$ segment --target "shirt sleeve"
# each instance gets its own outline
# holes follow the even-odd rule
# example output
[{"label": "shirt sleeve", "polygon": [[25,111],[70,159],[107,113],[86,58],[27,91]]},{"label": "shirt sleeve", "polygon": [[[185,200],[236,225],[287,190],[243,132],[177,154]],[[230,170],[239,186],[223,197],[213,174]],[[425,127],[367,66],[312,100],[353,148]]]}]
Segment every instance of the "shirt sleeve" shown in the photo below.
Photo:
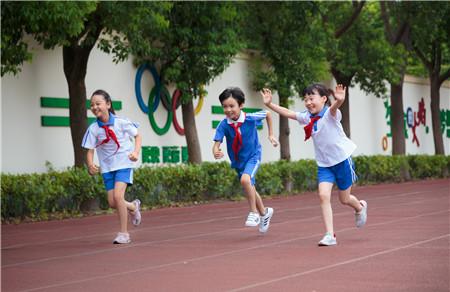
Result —
[{"label": "shirt sleeve", "polygon": [[93,149],[96,147],[97,143],[97,138],[94,134],[92,126],[89,126],[83,138],[81,147],[88,149]]},{"label": "shirt sleeve", "polygon": [[216,130],[216,132],[213,140],[216,141],[223,142],[223,139],[225,135],[225,128],[224,128],[226,124],[226,120],[224,118],[219,124]]},{"label": "shirt sleeve", "polygon": [[336,115],[333,117],[331,114],[329,108],[324,115],[324,117],[328,118],[332,120],[337,120],[335,121],[340,122],[342,118],[342,114],[340,110],[338,108],[336,111]]},{"label": "shirt sleeve", "polygon": [[335,117],[336,120],[340,122],[342,118],[342,114],[340,110],[338,109],[337,109]]},{"label": "shirt sleeve", "polygon": [[296,112],[296,118],[298,122],[302,125],[305,125],[309,123],[310,119],[310,115],[308,111],[304,111],[300,112]]},{"label": "shirt sleeve", "polygon": [[128,134],[129,136],[134,137],[138,134],[138,130],[139,124],[131,121],[127,119],[123,119],[121,120],[122,124],[122,128],[123,132]]},{"label": "shirt sleeve", "polygon": [[256,126],[262,126],[262,120],[264,120],[267,116],[267,111],[264,110],[253,113],[250,113],[246,114],[246,118],[250,119],[248,120],[252,120],[256,121]]}]

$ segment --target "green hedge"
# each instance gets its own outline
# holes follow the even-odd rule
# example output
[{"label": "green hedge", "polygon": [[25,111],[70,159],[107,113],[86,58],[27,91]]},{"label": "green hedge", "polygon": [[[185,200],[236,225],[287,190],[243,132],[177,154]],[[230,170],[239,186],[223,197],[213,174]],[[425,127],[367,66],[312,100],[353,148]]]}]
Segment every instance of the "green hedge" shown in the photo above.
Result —
[{"label": "green hedge", "polygon": [[[1,175],[1,213],[2,221],[20,220],[27,217],[36,220],[45,219],[56,214],[65,217],[80,214],[87,210],[90,203],[95,202],[94,207],[101,210],[108,210],[106,194],[100,175],[89,176],[86,169],[72,168],[59,173],[51,169],[48,173],[41,174]],[[223,199],[230,200],[243,195],[242,190],[236,175],[227,162],[216,163],[206,162],[199,165],[184,165],[157,167],[143,167],[135,170],[133,186],[129,187],[126,194],[127,199],[139,198],[146,208]],[[450,156],[433,156],[423,155],[401,156],[360,156],[354,157],[359,185],[388,182],[399,182],[418,179],[449,177]],[[317,167],[314,160],[300,160],[292,162],[281,161],[262,164],[256,176],[258,192],[262,195],[283,194],[293,194],[317,189],[316,177]]]}]

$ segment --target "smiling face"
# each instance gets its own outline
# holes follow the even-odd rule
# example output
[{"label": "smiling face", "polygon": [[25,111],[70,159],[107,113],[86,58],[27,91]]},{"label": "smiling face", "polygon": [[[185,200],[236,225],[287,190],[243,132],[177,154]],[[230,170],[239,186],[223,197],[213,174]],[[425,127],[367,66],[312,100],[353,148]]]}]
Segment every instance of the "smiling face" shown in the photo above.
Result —
[{"label": "smiling face", "polygon": [[229,118],[236,121],[239,117],[244,104],[239,105],[239,104],[236,99],[231,96],[222,101],[222,105],[225,115]]},{"label": "smiling face", "polygon": [[323,108],[327,100],[327,96],[320,96],[320,94],[316,91],[318,90],[314,90],[314,94],[308,94],[304,96],[304,102],[305,106],[310,113],[315,115],[316,114],[320,113],[320,112]]},{"label": "smiling face", "polygon": [[109,118],[109,110],[111,107],[111,103],[106,101],[105,97],[101,95],[93,95],[91,98],[91,110],[95,117],[101,121],[105,123],[108,122]]}]

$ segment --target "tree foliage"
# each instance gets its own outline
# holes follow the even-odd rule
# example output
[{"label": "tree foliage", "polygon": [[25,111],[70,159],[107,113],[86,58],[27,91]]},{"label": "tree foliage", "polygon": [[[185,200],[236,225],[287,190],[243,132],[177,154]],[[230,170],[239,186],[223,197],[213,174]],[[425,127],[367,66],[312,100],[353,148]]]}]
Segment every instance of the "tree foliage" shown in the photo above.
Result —
[{"label": "tree foliage", "polygon": [[[264,87],[270,87],[278,92],[280,106],[289,106],[289,97],[299,96],[305,87],[313,81],[322,80],[326,78],[327,67],[325,61],[325,51],[322,45],[325,35],[318,20],[316,6],[311,2],[248,2],[246,9],[248,13],[245,26],[245,34],[248,40],[248,46],[258,51],[253,58],[252,69],[253,85],[258,90]],[[289,136],[290,132],[289,125],[287,118],[280,116],[280,125],[279,134],[281,159],[290,160]]]},{"label": "tree foliage", "polygon": [[412,46],[417,55],[429,73],[434,72],[441,77],[439,80],[440,84],[450,78],[450,33],[449,29],[450,25],[450,2],[432,2],[428,3],[418,2],[413,2],[405,5],[405,9],[410,16],[410,23]]},{"label": "tree foliage", "polygon": [[31,59],[26,36],[34,39],[46,49],[52,49],[56,46],[63,46],[63,62],[64,72],[68,85],[70,126],[75,159],[74,166],[83,166],[85,158],[84,151],[81,147],[81,140],[87,127],[86,94],[85,79],[88,61],[91,50],[98,44],[103,51],[114,54],[114,58],[116,62],[126,59],[130,52],[130,41],[135,41],[133,48],[141,49],[147,45],[140,40],[141,31],[152,31],[148,35],[155,36],[169,24],[164,18],[164,14],[172,5],[167,2],[118,2],[114,1],[92,2],[58,2],[3,2],[2,7],[2,75],[7,72],[16,73],[20,71],[20,67],[23,62]]},{"label": "tree foliage", "polygon": [[276,90],[282,95],[287,97],[296,95],[314,80],[319,80],[326,77],[327,67],[325,63],[325,50],[323,44],[325,35],[317,18],[318,11],[313,3],[309,2],[250,2],[248,5],[249,13],[246,25],[246,34],[249,41],[249,47],[259,51],[261,59],[256,58],[254,66],[254,84],[257,89],[267,86]]},{"label": "tree foliage", "polygon": [[435,150],[435,154],[445,154],[444,142],[441,131],[440,114],[440,88],[443,82],[450,78],[450,33],[449,29],[450,25],[450,2],[434,2],[428,3],[418,2],[404,3],[404,9],[409,18],[409,28],[411,32],[412,48],[427,70],[430,82],[430,91],[433,135]]},{"label": "tree foliage", "polygon": [[175,2],[169,14],[168,18],[170,25],[166,31],[162,34],[156,40],[145,31],[141,35],[150,47],[146,50],[135,51],[138,62],[147,61],[158,65],[161,77],[165,83],[175,83],[178,89],[183,90],[185,99],[190,100],[195,97],[201,86],[207,84],[225,70],[242,47],[239,34],[240,30],[240,15],[237,10],[236,4],[231,2]]},{"label": "tree foliage", "polygon": [[167,30],[156,39],[144,32],[141,37],[149,44],[147,50],[136,50],[137,63],[145,61],[156,65],[159,69],[162,83],[175,84],[177,88],[182,91],[182,111],[189,159],[190,163],[198,163],[202,161],[195,120],[193,106],[193,99],[204,93],[202,87],[210,82],[225,70],[242,47],[240,35],[240,14],[237,9],[238,4],[230,2],[174,2],[168,17],[170,24]]},{"label": "tree foliage", "polygon": [[17,74],[21,69],[23,62],[32,60],[32,56],[26,36],[32,37],[46,49],[52,49],[58,46],[68,45],[70,39],[82,33],[84,29],[84,24],[89,14],[93,12],[96,8],[97,4],[93,2],[64,2],[66,3],[45,1],[28,2],[2,1],[1,18],[1,75],[8,73]]},{"label": "tree foliage", "polygon": [[[351,81],[351,87],[357,83],[365,92],[374,94],[379,97],[385,96],[386,92],[384,80],[395,78],[396,52],[391,49],[384,37],[384,28],[379,15],[379,6],[375,3],[367,3],[359,15],[350,28],[338,38],[329,38],[327,45],[327,58],[330,62],[330,66],[345,76],[351,76],[355,77]],[[348,18],[353,9],[348,3],[333,2],[328,4],[327,15],[330,20],[329,25],[332,30],[330,33],[335,34],[344,21],[343,17]]]}]

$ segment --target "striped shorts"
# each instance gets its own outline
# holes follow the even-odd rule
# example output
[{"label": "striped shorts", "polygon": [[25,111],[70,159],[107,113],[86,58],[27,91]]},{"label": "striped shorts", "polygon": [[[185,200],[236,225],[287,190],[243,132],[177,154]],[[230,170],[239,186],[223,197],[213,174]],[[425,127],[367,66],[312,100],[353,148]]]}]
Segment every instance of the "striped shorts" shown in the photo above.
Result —
[{"label": "striped shorts", "polygon": [[247,174],[250,176],[252,185],[255,185],[256,181],[255,180],[255,176],[258,169],[260,165],[260,159],[257,157],[251,157],[244,166],[243,168],[237,169],[236,170],[238,174],[239,180],[240,180],[243,174]]},{"label": "striped shorts", "polygon": [[317,174],[318,183],[325,182],[336,183],[340,191],[341,190],[345,190],[349,188],[353,183],[357,181],[357,176],[355,172],[354,164],[351,157],[350,157],[345,160],[333,166],[329,167],[318,167],[318,176]]}]

